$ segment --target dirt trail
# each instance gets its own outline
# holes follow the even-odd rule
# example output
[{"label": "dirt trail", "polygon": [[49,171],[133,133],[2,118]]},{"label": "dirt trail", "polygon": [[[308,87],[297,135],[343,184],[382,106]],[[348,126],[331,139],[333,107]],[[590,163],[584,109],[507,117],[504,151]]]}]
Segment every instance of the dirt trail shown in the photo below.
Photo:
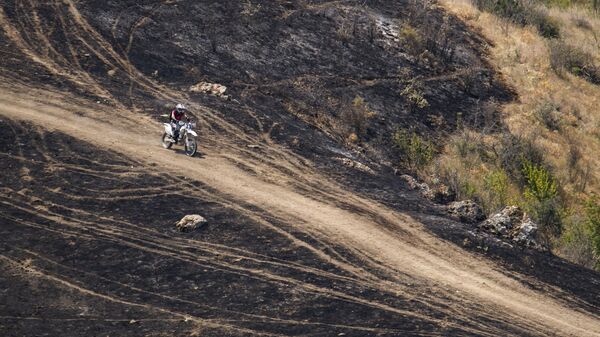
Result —
[{"label": "dirt trail", "polygon": [[[349,202],[361,209],[361,215],[342,209],[331,202],[317,199],[295,190],[286,183],[290,178],[274,172],[268,182],[238,168],[232,161],[244,162],[244,158],[234,153],[219,153],[222,149],[205,149],[205,159],[191,159],[172,151],[163,150],[157,142],[160,125],[148,118],[142,118],[130,123],[109,123],[110,117],[106,112],[100,112],[80,106],[76,109],[65,103],[73,99],[62,95],[39,92],[47,103],[31,102],[29,97],[3,89],[0,93],[0,116],[11,119],[29,121],[51,130],[58,130],[101,147],[108,148],[139,161],[154,165],[152,170],[175,171],[191,179],[200,181],[220,192],[233,204],[237,202],[251,204],[267,210],[298,230],[345,247],[364,259],[366,264],[375,263],[388,269],[391,281],[383,281],[361,268],[326,255],[322,255],[365,282],[380,283],[379,288],[389,292],[411,294],[411,289],[401,282],[404,275],[410,275],[410,282],[431,283],[452,299],[451,307],[458,308],[467,303],[480,303],[490,317],[499,317],[530,333],[582,336],[600,336],[600,315],[570,309],[549,296],[530,290],[517,281],[497,271],[492,263],[461,250],[428,234],[419,223],[410,217],[350,193],[307,168],[307,173],[296,172],[299,176],[308,175],[307,180],[322,179],[322,191],[342,202]],[[374,302],[369,304],[387,310],[399,310]],[[305,242],[296,239],[296,245],[305,246]],[[376,221],[369,214],[376,214],[380,219]],[[72,112],[83,109],[84,114]]]}]

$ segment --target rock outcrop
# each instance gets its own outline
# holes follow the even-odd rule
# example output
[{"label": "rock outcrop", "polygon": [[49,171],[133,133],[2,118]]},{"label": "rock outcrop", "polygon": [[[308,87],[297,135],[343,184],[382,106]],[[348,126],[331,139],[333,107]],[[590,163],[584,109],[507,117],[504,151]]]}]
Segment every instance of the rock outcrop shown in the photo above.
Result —
[{"label": "rock outcrop", "polygon": [[463,201],[459,201],[453,202],[449,204],[447,210],[450,215],[459,220],[463,222],[470,223],[476,223],[485,219],[485,216],[481,208],[478,204],[471,200],[465,200]]},{"label": "rock outcrop", "polygon": [[441,184],[432,188],[428,184],[424,183],[419,183],[415,178],[411,176],[403,173],[400,177],[407,185],[409,189],[419,191],[422,196],[432,201],[445,204],[453,200],[454,200],[455,196],[450,190],[447,186]]},{"label": "rock outcrop", "polygon": [[207,222],[207,220],[203,217],[199,215],[195,214],[193,215],[188,215],[184,216],[181,220],[175,223],[175,226],[178,231],[183,232],[191,232],[195,230],[199,227]]},{"label": "rock outcrop", "polygon": [[369,174],[373,175],[376,173],[370,167],[358,161],[350,159],[351,158],[343,158],[339,157],[341,158],[336,158],[346,166],[350,167],[355,169]]},{"label": "rock outcrop", "polygon": [[227,87],[217,83],[201,82],[197,84],[192,86],[191,86],[189,90],[190,92],[207,94],[226,99],[230,97],[224,94],[227,90]]},{"label": "rock outcrop", "polygon": [[479,229],[488,232],[518,245],[542,251],[547,251],[547,247],[539,242],[538,234],[538,225],[531,220],[518,206],[508,206],[499,212],[491,216],[485,221],[479,224]]}]

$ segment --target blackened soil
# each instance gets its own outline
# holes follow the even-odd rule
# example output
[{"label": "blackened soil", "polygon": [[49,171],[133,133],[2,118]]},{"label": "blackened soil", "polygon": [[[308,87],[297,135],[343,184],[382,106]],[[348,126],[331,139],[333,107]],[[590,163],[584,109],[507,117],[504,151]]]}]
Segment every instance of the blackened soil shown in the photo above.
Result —
[{"label": "blackened soil", "polygon": [[[0,223],[0,303],[0,334],[7,336],[67,335],[168,335],[237,336],[260,333],[294,335],[330,336],[344,333],[348,336],[421,334],[436,333],[459,335],[472,335],[471,324],[420,301],[384,292],[354,278],[346,272],[323,260],[306,248],[301,248],[273,228],[289,229],[264,211],[254,209],[268,224],[258,223],[223,204],[219,196],[201,183],[163,174],[135,162],[55,132],[46,132],[5,120],[0,123],[3,130],[0,141],[1,170]],[[184,214],[200,213],[207,218],[209,224],[194,233],[184,234],[173,230],[173,223]],[[323,252],[336,254],[357,267],[360,263],[341,247],[333,247],[317,239],[290,232],[294,237]],[[422,314],[421,319],[393,311],[399,309]],[[414,291],[430,292],[428,284],[419,284]],[[491,326],[510,331],[502,322],[490,322]]]},{"label": "blackened soil", "polygon": [[[245,8],[242,1],[81,1],[76,4],[89,28],[70,11],[69,2],[3,1],[1,5],[8,22],[16,28],[32,53],[52,63],[33,63],[15,39],[0,29],[0,76],[33,86],[51,85],[106,104],[122,104],[158,116],[170,102],[147,88],[148,82],[133,74],[129,65],[141,71],[142,75],[181,93],[200,80],[227,84],[232,100],[192,94],[188,100],[212,108],[222,117],[251,134],[268,133],[271,140],[295,150],[352,190],[415,216],[440,237],[495,258],[511,275],[535,288],[558,287],[557,297],[593,312],[600,310],[600,275],[549,255],[500,248],[489,241],[478,241],[467,232],[470,228],[445,218],[442,207],[429,203],[406,189],[383,163],[392,161],[391,133],[398,128],[412,128],[437,138],[453,131],[459,116],[473,125],[499,123],[492,103],[512,99],[511,93],[484,59],[485,41],[439,9],[424,10],[412,1],[264,1],[259,8]],[[359,267],[364,265],[344,249],[295,231],[264,210],[248,205],[233,206],[203,183],[170,175],[58,133],[50,133],[6,120],[0,122],[0,304],[0,332],[4,336],[62,335],[166,335],[239,336],[259,333],[320,336],[425,335],[467,335],[494,332],[517,333],[509,322],[483,317],[464,318],[415,298],[407,298],[364,283],[314,254],[317,249]],[[378,27],[406,22],[433,39],[431,60],[422,64],[401,44],[392,42]],[[340,118],[348,102],[360,94],[375,113],[358,142],[365,147],[344,152],[346,125]],[[208,226],[186,235],[173,231],[173,222],[189,213],[200,213],[208,219]],[[399,93],[416,80],[431,106],[417,111]],[[376,176],[345,167],[332,159],[341,153],[374,165]],[[412,293],[444,298],[428,284],[416,284]],[[276,229],[282,230],[315,249],[301,248]],[[399,314],[396,309],[423,315]]]}]

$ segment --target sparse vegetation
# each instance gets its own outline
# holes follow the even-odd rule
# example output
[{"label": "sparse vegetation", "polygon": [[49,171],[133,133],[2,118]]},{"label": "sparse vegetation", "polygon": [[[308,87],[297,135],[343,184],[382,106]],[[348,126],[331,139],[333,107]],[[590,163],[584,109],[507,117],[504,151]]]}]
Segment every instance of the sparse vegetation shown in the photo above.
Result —
[{"label": "sparse vegetation", "polygon": [[502,169],[495,169],[487,174],[484,178],[484,184],[487,194],[487,198],[483,199],[487,202],[483,207],[489,211],[487,212],[495,212],[508,204],[509,200],[509,194],[510,184],[508,175]]},{"label": "sparse vegetation", "polygon": [[[593,11],[594,1],[562,1],[472,0],[473,6],[460,1],[447,0],[443,1],[452,11],[479,28],[494,45],[490,50],[492,63],[502,69],[507,81],[514,86],[520,99],[501,108],[507,128],[501,132],[485,136],[484,130],[470,131],[468,140],[455,136],[438,160],[439,169],[436,173],[443,179],[454,182],[449,187],[465,190],[463,186],[475,187],[474,198],[483,204],[485,212],[490,212],[494,203],[488,192],[494,184],[502,187],[501,171],[507,175],[505,203],[521,205],[540,225],[554,252],[576,263],[600,269],[598,262],[597,227],[598,217],[590,203],[591,195],[600,191],[600,171],[592,169],[598,165],[596,153],[600,154],[598,104],[600,93],[598,65],[600,52],[597,36],[600,26],[600,20]],[[543,28],[539,22],[551,22],[550,30]],[[494,151],[481,151],[486,148],[481,143],[491,147]],[[534,20],[536,13],[542,13],[541,20]],[[574,80],[569,73],[587,81]],[[534,25],[540,34],[531,30]]]},{"label": "sparse vegetation", "polygon": [[419,55],[425,51],[425,47],[424,43],[423,38],[419,32],[415,28],[408,24],[403,24],[399,34],[401,41],[408,53],[415,56]]},{"label": "sparse vegetation", "polygon": [[411,81],[399,94],[406,100],[410,110],[414,112],[418,110],[427,108],[429,105],[429,103],[425,97],[423,92],[421,88],[421,84],[417,81]]},{"label": "sparse vegetation", "polygon": [[567,72],[586,79],[593,83],[600,83],[600,74],[598,69],[594,63],[594,59],[592,55],[577,47],[568,44],[561,40],[554,40],[547,42],[549,43],[550,59],[550,65],[552,68],[559,76],[563,76],[565,72]]},{"label": "sparse vegetation", "polygon": [[399,160],[402,166],[413,172],[417,172],[427,166],[433,160],[434,154],[434,147],[432,143],[420,136],[416,132],[400,129],[393,134],[393,142],[396,148],[399,152]]},{"label": "sparse vegetation", "polygon": [[523,163],[523,174],[526,180],[526,184],[524,190],[525,203],[524,207],[529,211],[541,227],[542,233],[549,238],[558,237],[562,229],[562,212],[559,199],[557,198],[558,194],[558,187],[556,179],[552,176],[548,169],[540,165],[534,164],[526,160]]},{"label": "sparse vegetation", "polygon": [[342,42],[346,43],[352,40],[353,36],[353,28],[351,23],[345,21],[340,24],[336,30],[336,33],[338,37]]},{"label": "sparse vegetation", "polygon": [[523,26],[528,25],[536,27],[541,35],[546,38],[556,38],[560,36],[560,28],[559,24],[556,20],[549,16],[546,9],[535,5],[532,1],[508,0],[473,0],[474,4],[480,9],[494,14],[504,19],[508,22]]},{"label": "sparse vegetation", "polygon": [[375,113],[369,109],[364,100],[361,96],[356,96],[350,103],[343,106],[341,114],[342,128],[346,138],[349,143],[357,143],[365,134],[369,119],[375,116]]},{"label": "sparse vegetation", "polygon": [[586,202],[585,209],[585,216],[586,218],[584,222],[585,229],[589,231],[594,254],[595,263],[595,267],[600,269],[600,202],[599,198],[595,194]]},{"label": "sparse vegetation", "polygon": [[562,122],[558,106],[553,102],[548,100],[544,100],[535,110],[535,115],[545,127],[552,131],[556,131],[560,130]]}]

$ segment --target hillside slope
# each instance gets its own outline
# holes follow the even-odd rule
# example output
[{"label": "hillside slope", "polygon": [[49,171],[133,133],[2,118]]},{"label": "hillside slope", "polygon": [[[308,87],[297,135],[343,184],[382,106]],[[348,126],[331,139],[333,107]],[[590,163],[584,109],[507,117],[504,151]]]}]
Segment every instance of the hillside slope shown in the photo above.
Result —
[{"label": "hillside slope", "polygon": [[[362,41],[363,29],[383,28],[359,21],[374,16],[383,21],[414,16],[416,21],[443,24],[444,11],[435,7],[419,12],[420,5],[374,1],[365,6],[354,2],[276,2],[269,4],[180,1],[128,6],[127,2],[3,2],[0,12],[2,67],[0,71],[1,168],[0,231],[0,299],[0,331],[5,335],[73,335],[90,334],[239,336],[250,335],[370,336],[375,335],[600,335],[600,275],[549,255],[490,247],[491,258],[456,245],[468,237],[469,227],[446,218],[442,208],[413,193],[389,171],[393,153],[386,151],[389,133],[398,127],[432,128],[430,115],[441,116],[451,130],[459,111],[477,116],[477,101],[512,96],[483,58],[479,38],[451,16],[446,19],[455,56],[448,58],[449,47],[433,55],[431,65],[419,65],[376,29],[372,42]],[[159,148],[160,125],[156,120],[166,105],[178,101],[187,101],[201,123],[201,156],[193,158]],[[362,153],[346,141],[348,129],[336,126],[341,103],[363,96],[376,115],[360,138]],[[418,74],[430,105],[419,112],[398,94]],[[184,92],[200,80],[227,84],[232,100]],[[191,234],[176,233],[171,223],[192,212],[207,217],[209,225]],[[482,69],[470,78],[484,81],[479,92],[456,90],[469,63]],[[338,20],[354,20],[358,38],[338,38]],[[367,173],[344,165],[339,156],[368,164],[374,168]],[[215,21],[207,23],[195,21],[208,17]],[[404,77],[403,67],[415,74]]]}]

